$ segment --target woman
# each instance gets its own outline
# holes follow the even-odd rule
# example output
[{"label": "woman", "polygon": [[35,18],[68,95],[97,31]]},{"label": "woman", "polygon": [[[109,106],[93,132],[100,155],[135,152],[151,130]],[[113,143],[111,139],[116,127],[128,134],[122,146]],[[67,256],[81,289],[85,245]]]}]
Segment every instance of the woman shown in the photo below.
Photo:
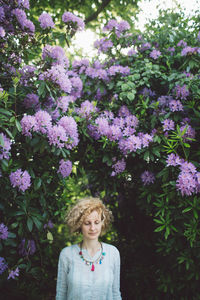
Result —
[{"label": "woman", "polygon": [[68,213],[66,220],[71,232],[82,232],[82,242],[65,248],[61,251],[59,259],[58,268],[57,285],[56,300],[121,300],[120,287],[120,257],[119,252],[116,247],[99,241],[99,236],[103,234],[107,229],[112,219],[112,214],[105,206],[100,199],[96,198],[81,199]]}]

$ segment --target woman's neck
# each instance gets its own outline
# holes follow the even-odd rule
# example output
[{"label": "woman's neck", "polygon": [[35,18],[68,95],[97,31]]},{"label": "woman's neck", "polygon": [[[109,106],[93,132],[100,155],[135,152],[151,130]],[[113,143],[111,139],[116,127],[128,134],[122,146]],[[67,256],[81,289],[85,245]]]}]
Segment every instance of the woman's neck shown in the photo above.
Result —
[{"label": "woman's neck", "polygon": [[101,245],[99,241],[97,240],[89,240],[83,239],[82,246],[82,248],[88,249],[86,250],[89,252],[90,256],[94,256],[101,247]]}]

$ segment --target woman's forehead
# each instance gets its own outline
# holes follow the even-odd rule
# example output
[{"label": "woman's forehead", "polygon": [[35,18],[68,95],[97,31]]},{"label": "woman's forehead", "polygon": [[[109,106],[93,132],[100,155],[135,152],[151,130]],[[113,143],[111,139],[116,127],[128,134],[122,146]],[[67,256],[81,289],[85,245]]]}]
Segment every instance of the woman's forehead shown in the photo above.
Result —
[{"label": "woman's forehead", "polygon": [[85,220],[89,220],[100,219],[101,218],[101,214],[97,211],[96,210],[92,211],[86,218],[85,216]]}]

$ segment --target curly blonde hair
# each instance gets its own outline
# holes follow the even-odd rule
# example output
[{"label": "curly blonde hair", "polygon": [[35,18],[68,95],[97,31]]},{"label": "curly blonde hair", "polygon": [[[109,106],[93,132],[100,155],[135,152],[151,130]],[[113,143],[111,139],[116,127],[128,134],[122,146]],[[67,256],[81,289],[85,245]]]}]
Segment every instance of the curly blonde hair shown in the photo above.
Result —
[{"label": "curly blonde hair", "polygon": [[102,227],[101,235],[107,231],[111,222],[113,221],[113,216],[111,211],[104,205],[102,201],[98,198],[88,197],[90,198],[84,198],[78,201],[67,213],[65,220],[69,228],[71,233],[77,232],[81,232],[81,227],[86,217],[90,215],[93,211],[97,211],[101,216],[103,222]]}]

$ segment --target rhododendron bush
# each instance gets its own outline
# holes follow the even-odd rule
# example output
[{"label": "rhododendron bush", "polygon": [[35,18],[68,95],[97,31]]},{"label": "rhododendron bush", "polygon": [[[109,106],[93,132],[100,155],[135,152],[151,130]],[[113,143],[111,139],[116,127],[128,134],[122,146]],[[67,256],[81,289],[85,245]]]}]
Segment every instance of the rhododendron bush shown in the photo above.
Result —
[{"label": "rhododendron bush", "polygon": [[[200,173],[198,140],[200,111],[199,100],[200,95],[199,78],[200,32],[197,27],[199,17],[194,17],[191,23],[180,14],[166,13],[160,16],[157,23],[149,25],[145,33],[131,32],[129,23],[125,21],[110,20],[102,29],[102,37],[95,42],[94,46],[98,51],[98,57],[90,60],[82,58],[70,61],[67,55],[67,45],[76,31],[85,29],[83,20],[70,12],[65,12],[59,21],[66,38],[66,48],[60,47],[53,33],[56,28],[56,23],[52,16],[44,12],[39,16],[37,25],[32,23],[29,1],[0,1],[1,84],[0,89],[0,160],[1,164],[0,175],[1,196],[0,211],[0,263],[1,285],[5,293],[11,287],[28,292],[24,284],[27,282],[32,288],[30,299],[35,297],[34,285],[40,288],[48,279],[49,262],[54,256],[54,272],[51,276],[53,289],[55,289],[56,256],[52,255],[54,224],[61,222],[66,206],[72,200],[66,192],[66,184],[71,179],[77,180],[86,174],[89,193],[102,197],[104,201],[113,207],[119,239],[115,241],[122,253],[122,291],[126,299],[158,299],[162,296],[170,297],[175,294],[175,299],[191,299],[200,294],[198,282],[199,276],[199,211]],[[144,282],[147,287],[144,293]],[[180,298],[183,293],[186,298]],[[152,284],[155,288],[152,292]]]}]

